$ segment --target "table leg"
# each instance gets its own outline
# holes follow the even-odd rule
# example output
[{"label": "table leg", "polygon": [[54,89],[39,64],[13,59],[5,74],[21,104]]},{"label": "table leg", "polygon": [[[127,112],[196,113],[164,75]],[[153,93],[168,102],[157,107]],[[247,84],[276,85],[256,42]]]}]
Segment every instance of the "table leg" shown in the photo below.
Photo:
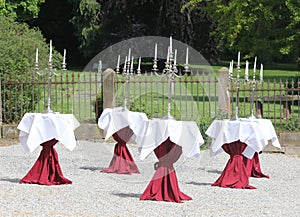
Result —
[{"label": "table leg", "polygon": [[151,200],[162,201],[175,202],[179,203],[185,200],[192,200],[192,198],[180,191],[177,179],[175,169],[174,171],[173,165],[179,158],[182,153],[182,148],[174,143],[168,139],[155,149],[154,151],[156,155],[160,162],[155,163],[154,169],[156,170],[154,175],[139,200]]},{"label": "table leg", "polygon": [[133,132],[129,127],[125,127],[118,131],[117,133],[113,134],[113,137],[117,142],[114,149],[114,155],[112,159],[108,168],[101,170],[101,172],[110,173],[125,174],[140,173],[138,168],[134,161],[134,160],[126,144],[129,140],[133,134]]},{"label": "table leg", "polygon": [[251,159],[244,157],[243,161],[244,161],[245,166],[247,174],[249,177],[262,178],[269,178],[269,176],[262,173],[260,166],[259,156],[257,152],[256,152],[253,157],[252,159]]},{"label": "table leg", "polygon": [[58,142],[57,140],[53,139],[48,141],[41,144],[43,148],[37,160],[25,177],[20,180],[20,183],[28,183],[33,184],[50,185],[71,184],[72,182],[63,176],[62,171],[60,167],[58,159],[58,155],[56,151],[53,146]]},{"label": "table leg", "polygon": [[243,161],[244,157],[243,157],[242,153],[246,146],[246,144],[239,141],[238,141],[228,144],[224,144],[222,147],[226,153],[230,154],[230,158],[227,163],[225,168],[220,176],[212,186],[216,186],[228,188],[239,188],[250,189],[254,189],[256,188],[250,185],[249,184],[249,177],[247,174],[244,162]]}]

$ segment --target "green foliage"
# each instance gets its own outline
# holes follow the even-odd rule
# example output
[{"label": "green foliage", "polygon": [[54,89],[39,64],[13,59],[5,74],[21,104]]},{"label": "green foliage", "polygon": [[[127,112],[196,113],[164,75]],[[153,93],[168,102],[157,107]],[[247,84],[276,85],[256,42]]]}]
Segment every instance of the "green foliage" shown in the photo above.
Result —
[{"label": "green foliage", "polygon": [[[41,69],[48,66],[48,59],[49,49],[41,33],[36,29],[30,29],[26,24],[19,24],[9,18],[4,17],[0,17],[0,76],[2,82],[4,76],[14,78],[21,81],[27,77],[28,73],[34,73],[33,69],[34,67],[36,48],[39,48],[39,65]],[[7,114],[7,117],[11,117],[9,121],[11,122],[18,120],[18,116],[20,113],[21,105],[28,104],[28,109],[31,110],[34,103],[28,103],[37,98],[34,91],[34,87],[30,85],[28,91],[34,95],[29,95],[26,93],[19,90],[12,91],[7,88],[2,90],[1,95],[2,99],[18,99],[11,101],[15,102],[16,101],[21,103],[15,105],[5,101],[2,106],[6,106],[5,111],[13,111],[13,114]],[[54,66],[58,64],[62,59],[61,55],[56,52],[53,54]]]},{"label": "green foliage", "polygon": [[103,92],[101,91],[102,92],[98,93],[94,106],[94,108],[96,116],[95,119],[97,124],[99,118],[101,115],[104,109],[103,108]]},{"label": "green foliage", "polygon": [[183,7],[194,9],[196,8],[207,12],[212,17],[216,24],[216,29],[212,34],[219,38],[220,45],[233,52],[242,51],[245,59],[251,57],[258,56],[260,60],[266,63],[274,61],[282,60],[286,57],[295,60],[299,57],[300,47],[300,33],[299,29],[300,21],[300,16],[299,12],[300,4],[300,0],[287,0],[283,1],[265,0],[245,0],[247,1],[234,0],[230,1],[218,0],[207,1],[205,7],[198,7],[204,1],[200,0],[191,0]]},{"label": "green foliage", "polygon": [[216,62],[217,56],[215,40],[209,36],[210,22],[207,18],[206,14],[199,11],[192,11],[188,10],[181,12],[181,5],[187,1],[177,0],[173,1],[165,0],[139,0],[135,1],[123,0],[95,1],[97,0],[79,0],[73,1],[69,0],[71,8],[73,6],[73,13],[71,21],[75,29],[75,33],[80,42],[80,49],[84,54],[84,56],[90,58],[104,49],[118,42],[131,38],[143,36],[151,36],[156,35],[168,37],[171,35],[176,39],[186,43],[201,51],[204,56],[212,62]]},{"label": "green foliage", "polygon": [[92,46],[93,48],[93,43],[98,32],[100,27],[100,18],[101,13],[100,8],[101,10],[100,4],[95,0],[74,0],[76,1],[71,1],[73,6],[73,17],[71,20],[75,30],[75,34],[79,41],[81,50],[85,50],[84,51],[85,56],[88,56],[93,51]]},{"label": "green foliage", "polygon": [[32,19],[32,18],[36,18],[38,17],[39,9],[39,5],[45,2],[45,0],[30,0],[12,1],[0,0],[0,16],[10,17],[21,21],[28,21]]}]

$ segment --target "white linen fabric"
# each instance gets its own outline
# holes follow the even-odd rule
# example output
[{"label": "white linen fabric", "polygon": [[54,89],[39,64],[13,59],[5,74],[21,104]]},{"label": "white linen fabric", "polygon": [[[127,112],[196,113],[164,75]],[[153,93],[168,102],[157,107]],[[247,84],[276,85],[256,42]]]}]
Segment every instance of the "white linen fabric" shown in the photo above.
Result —
[{"label": "white linen fabric", "polygon": [[22,146],[25,152],[32,152],[42,143],[50,140],[54,138],[62,143],[65,147],[71,151],[76,147],[76,142],[74,130],[81,125],[74,116],[73,114],[68,114],[46,113],[26,113],[23,117],[17,128],[20,130],[19,138]]},{"label": "white linen fabric", "polygon": [[271,121],[267,119],[245,119],[247,118],[235,121],[227,120],[214,120],[205,133],[212,138],[211,149],[211,154],[215,155],[223,151],[222,146],[224,144],[231,143],[238,140],[242,142],[248,144],[242,154],[248,158],[252,158],[255,152],[261,151],[267,145],[269,140],[272,140],[272,145],[276,147],[281,148],[280,144],[278,139],[274,128]]},{"label": "white linen fabric", "polygon": [[169,137],[172,142],[182,147],[182,152],[185,157],[199,156],[200,152],[200,147],[204,142],[202,136],[196,123],[191,121],[179,121],[168,119],[169,120],[157,119],[152,120],[144,121],[140,132],[136,138],[136,143],[138,144],[140,153],[140,159],[143,160],[157,147],[161,144]]},{"label": "white linen fabric", "polygon": [[129,126],[132,130],[135,136],[140,133],[139,132],[143,121],[148,120],[147,115],[141,112],[133,112],[128,110],[128,109],[122,107],[118,107],[114,108],[105,108],[98,120],[98,127],[107,131],[106,133],[105,140],[106,140],[110,137],[116,132],[125,127]]}]

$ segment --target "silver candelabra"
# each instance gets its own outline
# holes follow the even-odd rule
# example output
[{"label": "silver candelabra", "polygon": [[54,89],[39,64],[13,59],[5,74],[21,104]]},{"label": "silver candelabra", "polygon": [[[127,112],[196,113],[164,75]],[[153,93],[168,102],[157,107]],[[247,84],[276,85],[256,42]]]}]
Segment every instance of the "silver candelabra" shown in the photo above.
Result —
[{"label": "silver candelabra", "polygon": [[[116,70],[117,74],[123,73],[122,74],[125,78],[125,92],[124,90],[125,95],[123,98],[123,108],[124,110],[127,109],[127,100],[131,99],[130,98],[129,82],[131,77],[134,73],[134,69],[133,64],[134,58],[135,57],[131,56],[131,50],[129,47],[128,56],[125,57],[125,60],[122,72],[121,73],[120,62],[120,55],[118,56],[118,60]],[[141,57],[139,57],[139,60],[138,67],[136,71],[138,76],[142,75],[141,74]]]},{"label": "silver candelabra", "polygon": [[[184,76],[178,74],[177,63],[177,50],[175,49],[173,54],[172,43],[172,37],[170,37],[170,44],[168,48],[167,59],[165,63],[165,67],[160,74],[157,63],[158,62],[157,57],[157,44],[155,44],[155,54],[153,62],[153,71],[156,75],[161,77],[166,76],[168,77],[168,86],[169,84],[168,93],[168,100],[167,115],[162,119],[174,119],[174,118],[171,114],[171,98],[172,86],[175,80],[175,77],[180,77]],[[185,74],[191,70],[189,70],[188,57],[188,47],[187,49],[186,58],[186,62],[184,65],[184,70]]]},{"label": "silver candelabra", "polygon": [[232,83],[236,83],[236,101],[235,116],[232,117],[231,120],[239,120],[239,96],[240,82],[243,81],[243,83],[248,83],[252,85],[251,95],[250,110],[250,116],[247,118],[251,119],[255,119],[256,118],[253,113],[254,99],[254,95],[255,87],[257,83],[262,83],[263,81],[263,74],[262,76],[263,70],[263,66],[261,63],[260,77],[260,81],[256,81],[255,77],[256,69],[256,65],[257,57],[255,57],[253,72],[253,79],[251,80],[249,80],[248,75],[248,61],[246,61],[246,65],[244,81],[240,77],[240,70],[241,72],[240,65],[240,51],[238,54],[237,72],[237,76],[235,82],[232,77],[233,71],[233,62],[234,61],[230,62],[229,71],[229,85]]},{"label": "silver candelabra", "polygon": [[[50,48],[48,66],[43,70],[45,71],[41,71],[39,68],[38,59],[38,47],[36,50],[36,55],[35,68],[35,72],[40,76],[46,76],[44,75],[48,74],[48,94],[47,103],[47,107],[44,111],[44,113],[53,113],[55,112],[51,110],[51,95],[52,77],[53,75],[58,76],[60,75],[56,73],[56,68],[53,68],[52,48],[52,40],[50,40]],[[66,51],[64,48],[64,53],[62,65],[62,70],[67,70],[66,67]]]}]

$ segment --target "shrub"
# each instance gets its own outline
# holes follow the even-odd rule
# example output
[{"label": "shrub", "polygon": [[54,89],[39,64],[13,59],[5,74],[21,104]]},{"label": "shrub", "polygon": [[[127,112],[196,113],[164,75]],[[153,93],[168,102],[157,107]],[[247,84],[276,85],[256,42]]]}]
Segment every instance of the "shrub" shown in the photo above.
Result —
[{"label": "shrub", "polygon": [[[5,17],[0,17],[0,78],[2,83],[4,75],[11,76],[12,79],[16,81],[24,81],[26,74],[30,73],[34,73],[34,67],[36,48],[39,48],[39,64],[41,69],[47,67],[49,51],[49,46],[38,29],[31,29],[25,24],[20,24],[9,18]],[[22,108],[20,107],[27,102],[26,107],[27,111],[24,112],[32,111],[37,99],[37,94],[33,85],[29,85],[27,90],[31,94],[26,94],[25,92],[17,90],[12,91],[7,88],[2,88],[1,95],[2,99],[11,99],[14,101],[23,103],[2,103],[3,113],[12,111],[12,113],[3,115],[11,118],[2,121],[7,122],[19,122]],[[61,56],[58,52],[54,52],[53,57],[53,66],[58,66],[62,60]]]}]

